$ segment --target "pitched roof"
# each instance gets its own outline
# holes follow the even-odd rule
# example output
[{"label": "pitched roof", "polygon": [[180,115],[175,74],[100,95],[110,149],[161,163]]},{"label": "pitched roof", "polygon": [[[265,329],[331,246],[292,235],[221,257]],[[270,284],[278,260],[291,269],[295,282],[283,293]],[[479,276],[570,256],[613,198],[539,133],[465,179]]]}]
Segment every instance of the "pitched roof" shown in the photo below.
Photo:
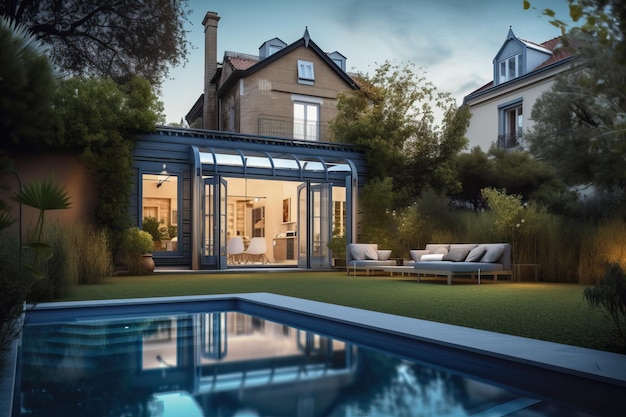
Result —
[{"label": "pitched roof", "polygon": [[224,64],[228,63],[235,71],[239,70],[241,71],[246,70],[260,61],[259,57],[257,56],[239,53],[230,51],[226,51],[224,57]]},{"label": "pitched roof", "polygon": [[[225,62],[228,58],[229,64],[233,66],[233,71],[224,84],[218,87],[218,97],[225,91],[228,91],[240,79],[248,76],[262,69],[298,48],[303,46],[312,50],[324,61],[328,64],[328,66],[354,90],[359,89],[359,87],[351,77],[337,66],[328,55],[320,49],[310,37],[307,28],[302,38],[276,52],[265,59],[261,60],[252,55],[234,53],[235,56],[225,57]],[[253,62],[255,57],[257,62]]]},{"label": "pitched roof", "polygon": [[[536,49],[549,51],[552,55],[548,59],[525,75],[528,76],[539,72],[543,69],[554,65],[558,65],[564,63],[570,59],[573,58],[574,54],[571,49],[563,47],[562,37],[556,37],[540,44],[515,37],[529,47]],[[494,82],[493,80],[473,91],[466,96],[467,98],[494,87]]]}]

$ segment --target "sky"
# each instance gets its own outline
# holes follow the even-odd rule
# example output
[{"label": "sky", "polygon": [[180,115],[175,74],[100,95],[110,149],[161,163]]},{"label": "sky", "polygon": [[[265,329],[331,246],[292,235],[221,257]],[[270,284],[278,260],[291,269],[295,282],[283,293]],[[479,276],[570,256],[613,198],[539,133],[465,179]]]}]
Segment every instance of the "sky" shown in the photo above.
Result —
[{"label": "sky", "polygon": [[550,24],[541,11],[547,8],[554,10],[558,18],[570,23],[567,0],[531,0],[532,9],[523,10],[523,0],[317,0],[313,1],[293,0],[189,0],[189,6],[193,11],[186,26],[187,38],[192,45],[186,64],[170,69],[168,76],[162,86],[160,98],[165,107],[166,123],[179,123],[202,93],[204,62],[204,31],[202,20],[208,11],[216,12],[220,18],[217,35],[217,58],[220,63],[226,50],[258,56],[258,48],[266,41],[276,37],[289,44],[299,40],[307,27],[311,38],[324,52],[338,51],[347,58],[346,68],[348,72],[372,73],[383,62],[409,63],[422,68],[428,81],[432,82],[438,91],[451,93],[460,106],[465,95],[492,80],[492,60],[504,42],[510,26],[518,37],[534,42],[541,43],[561,35],[560,30]]}]

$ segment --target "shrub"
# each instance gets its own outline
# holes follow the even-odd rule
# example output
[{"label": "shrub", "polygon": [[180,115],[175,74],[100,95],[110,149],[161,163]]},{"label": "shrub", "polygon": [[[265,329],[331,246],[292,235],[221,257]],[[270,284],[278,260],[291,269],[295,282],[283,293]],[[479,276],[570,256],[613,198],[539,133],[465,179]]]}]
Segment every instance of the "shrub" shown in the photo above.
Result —
[{"label": "shrub", "polygon": [[126,230],[125,234],[120,246],[121,262],[128,268],[128,272],[132,275],[138,275],[147,273],[142,261],[142,254],[144,254],[152,251],[154,247],[151,235],[148,232],[141,230],[137,227],[132,227]]},{"label": "shrub", "polygon": [[123,241],[120,246],[121,252],[132,255],[138,255],[150,252],[153,250],[153,241],[151,236],[148,232],[141,230],[137,227],[132,227],[126,230]]},{"label": "shrub", "polygon": [[593,287],[586,288],[584,291],[584,297],[592,307],[603,308],[614,322],[621,337],[626,339],[626,276],[621,267],[617,264],[610,264],[606,267],[606,271],[603,279]]},{"label": "shrub", "polygon": [[344,235],[334,234],[327,246],[331,250],[333,258],[345,258],[346,254],[347,240]]}]

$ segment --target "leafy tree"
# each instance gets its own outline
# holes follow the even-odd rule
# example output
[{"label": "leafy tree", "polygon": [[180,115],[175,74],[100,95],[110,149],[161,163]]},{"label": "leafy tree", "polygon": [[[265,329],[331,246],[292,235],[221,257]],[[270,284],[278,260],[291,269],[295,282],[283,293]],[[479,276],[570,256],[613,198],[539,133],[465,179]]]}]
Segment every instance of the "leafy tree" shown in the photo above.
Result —
[{"label": "leafy tree", "polygon": [[81,151],[88,165],[92,170],[98,190],[99,200],[95,219],[98,225],[106,227],[112,232],[113,247],[117,247],[121,234],[129,226],[128,207],[132,184],[132,152],[135,135],[139,132],[148,132],[153,130],[162,110],[162,103],[158,101],[150,85],[147,80],[135,77],[125,84],[118,84],[108,78],[91,78],[75,77],[61,82],[55,103],[62,132],[58,137],[46,144],[52,147],[70,149]]},{"label": "leafy tree", "polygon": [[[573,49],[577,55],[574,68],[558,78],[551,89],[540,97],[533,108],[532,114],[535,124],[531,132],[526,136],[529,140],[531,153],[555,166],[561,178],[571,185],[594,185],[596,189],[608,191],[624,191],[626,186],[626,49],[624,45],[626,30],[626,2],[622,0],[568,0],[572,19],[583,24],[566,32],[566,25],[555,17],[554,12],[549,9],[543,11],[552,18],[551,23],[564,31],[564,46]],[[531,7],[529,3],[525,1],[525,8]]]},{"label": "leafy tree", "polygon": [[51,47],[52,60],[69,73],[76,75],[93,75],[110,77],[119,82],[128,82],[132,75],[139,75],[156,85],[166,76],[169,66],[175,66],[186,60],[189,45],[185,38],[184,24],[189,14],[187,0],[110,0],[106,1],[90,0],[4,0],[0,6],[0,14],[24,25],[46,44]]},{"label": "leafy tree", "polygon": [[464,153],[457,155],[456,162],[457,180],[462,184],[458,191],[452,194],[454,198],[471,204],[475,211],[486,208],[485,200],[482,198],[481,191],[482,189],[489,186],[495,186],[494,182],[495,176],[493,160],[477,146],[472,149],[470,153]]},{"label": "leafy tree", "polygon": [[[458,110],[450,94],[438,92],[422,73],[417,72],[410,63],[400,67],[387,61],[378,67],[372,75],[360,74],[356,77],[361,90],[340,95],[338,103],[338,115],[330,125],[335,136],[345,142],[363,145],[366,149],[369,171],[368,176],[374,181],[382,181],[391,177],[395,201],[391,205],[400,207],[409,204],[425,185],[434,183],[438,185],[455,186],[449,160],[467,145],[467,141],[464,137],[469,121],[469,112],[465,109]],[[435,125],[436,110],[443,113],[442,127]]]},{"label": "leafy tree", "polygon": [[480,190],[486,187],[492,187],[498,189],[504,189],[509,193],[521,196],[525,201],[534,200],[562,212],[564,203],[573,199],[572,193],[568,191],[564,183],[557,178],[553,168],[544,162],[533,158],[528,152],[520,151],[511,152],[493,147],[486,154],[477,146],[471,152],[458,155],[455,161],[458,181],[462,184],[461,190],[450,195],[455,198],[470,203],[475,211],[485,208],[485,201]]},{"label": "leafy tree", "polygon": [[14,23],[0,16],[0,129],[2,133],[1,146],[10,146],[21,141],[28,141],[33,138],[38,138],[47,132],[51,122],[52,112],[50,104],[55,88],[55,77],[52,70],[52,66],[39,41],[22,26]]}]

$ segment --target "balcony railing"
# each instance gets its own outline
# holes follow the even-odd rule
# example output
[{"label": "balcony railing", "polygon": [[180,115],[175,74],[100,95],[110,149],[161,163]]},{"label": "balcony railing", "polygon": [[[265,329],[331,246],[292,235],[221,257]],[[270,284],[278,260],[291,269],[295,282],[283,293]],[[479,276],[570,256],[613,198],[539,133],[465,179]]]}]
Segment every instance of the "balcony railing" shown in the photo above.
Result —
[{"label": "balcony railing", "polygon": [[271,136],[283,138],[316,141],[331,141],[331,132],[328,123],[323,123],[319,122],[315,123],[305,122],[287,118],[282,119],[272,118],[260,118],[258,121],[258,134],[262,136]]},{"label": "balcony railing", "polygon": [[497,147],[500,149],[510,150],[522,148],[524,146],[523,133],[521,132],[517,132],[515,133],[510,133],[499,135],[497,141]]}]

